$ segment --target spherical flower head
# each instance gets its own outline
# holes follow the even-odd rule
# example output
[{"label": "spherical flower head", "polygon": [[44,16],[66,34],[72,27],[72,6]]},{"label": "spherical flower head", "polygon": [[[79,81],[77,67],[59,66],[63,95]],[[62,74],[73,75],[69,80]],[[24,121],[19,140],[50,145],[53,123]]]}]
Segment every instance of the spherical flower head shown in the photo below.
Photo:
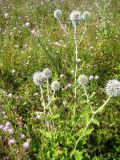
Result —
[{"label": "spherical flower head", "polygon": [[58,19],[60,19],[60,18],[62,14],[61,10],[58,9],[54,11],[54,17]]},{"label": "spherical flower head", "polygon": [[88,20],[90,17],[90,12],[86,11],[84,12],[83,12],[82,16],[81,16],[83,20]]},{"label": "spherical flower head", "polygon": [[37,72],[33,74],[33,82],[37,85],[41,85],[47,78],[43,72]]},{"label": "spherical flower head", "polygon": [[49,68],[45,68],[43,71],[43,73],[47,78],[47,79],[51,77],[52,76],[52,72]]},{"label": "spherical flower head", "polygon": [[114,97],[119,96],[120,94],[120,82],[117,80],[109,80],[107,84],[105,89],[107,94],[109,95],[107,96]]},{"label": "spherical flower head", "polygon": [[81,18],[81,12],[77,10],[73,10],[70,15],[70,20],[71,20],[73,25],[76,26],[74,25],[79,25]]},{"label": "spherical flower head", "polygon": [[11,123],[9,121],[5,123],[6,128],[7,127],[11,127]]},{"label": "spherical flower head", "polygon": [[10,93],[6,96],[8,96],[8,98],[12,98],[13,97],[12,93]]},{"label": "spherical flower head", "polygon": [[23,139],[26,137],[24,134],[20,134],[20,138]]},{"label": "spherical flower head", "polygon": [[14,132],[13,128],[9,128],[8,131],[9,134],[13,134]]},{"label": "spherical flower head", "polygon": [[30,145],[31,144],[27,141],[23,143],[23,147],[24,149],[28,149]]},{"label": "spherical flower head", "polygon": [[52,82],[51,85],[51,89],[56,92],[57,91],[60,89],[60,83],[56,80]]},{"label": "spherical flower head", "polygon": [[86,75],[82,74],[78,77],[78,79],[77,80],[79,85],[85,86],[86,84],[87,86],[88,81],[88,77]]},{"label": "spherical flower head", "polygon": [[11,139],[8,141],[8,145],[12,145],[15,144],[16,140],[15,142],[15,139]]},{"label": "spherical flower head", "polygon": [[99,78],[99,76],[97,74],[94,78],[96,79],[94,80],[98,80]]},{"label": "spherical flower head", "polygon": [[91,74],[89,77],[89,80],[93,80],[94,78],[93,74],[92,76]]}]

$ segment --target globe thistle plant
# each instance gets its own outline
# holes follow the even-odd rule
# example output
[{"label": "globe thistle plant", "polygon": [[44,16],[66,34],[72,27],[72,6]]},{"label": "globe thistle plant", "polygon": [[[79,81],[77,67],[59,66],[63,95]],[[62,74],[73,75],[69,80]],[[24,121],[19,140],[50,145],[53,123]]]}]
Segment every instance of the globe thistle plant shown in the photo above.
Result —
[{"label": "globe thistle plant", "polygon": [[78,77],[78,79],[77,80],[79,85],[83,85],[83,86],[87,85],[88,81],[88,77],[86,75],[82,74]]},{"label": "globe thistle plant", "polygon": [[51,89],[55,92],[59,90],[60,88],[60,83],[56,80],[52,82],[51,85]]},{"label": "globe thistle plant", "polygon": [[70,19],[72,22],[72,23],[74,26],[79,25],[81,18],[81,12],[77,10],[73,10],[70,15]]},{"label": "globe thistle plant", "polygon": [[61,10],[58,9],[54,11],[54,16],[56,19],[60,19],[60,18],[62,14]]},{"label": "globe thistle plant", "polygon": [[108,96],[111,97],[115,97],[120,95],[120,82],[117,80],[109,80],[107,84],[105,89]]}]

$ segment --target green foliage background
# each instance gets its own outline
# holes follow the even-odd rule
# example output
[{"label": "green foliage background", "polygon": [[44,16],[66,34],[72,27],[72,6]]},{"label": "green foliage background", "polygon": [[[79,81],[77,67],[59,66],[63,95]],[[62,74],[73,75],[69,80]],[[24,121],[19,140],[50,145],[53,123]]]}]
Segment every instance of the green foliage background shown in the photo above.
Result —
[{"label": "green foliage background", "polygon": [[[75,58],[73,36],[73,27],[69,20],[69,15],[72,10],[78,8],[82,11],[88,10],[91,14],[91,18],[87,24],[87,31],[81,44],[78,46],[79,50],[79,56],[81,60],[81,68],[79,65],[79,74],[83,73],[87,75],[99,75],[100,79],[94,83],[90,81],[89,88],[90,93],[97,90],[97,95],[93,100],[93,105],[96,109],[107,98],[103,90],[107,81],[110,79],[116,79],[120,80],[120,61],[119,18],[120,20],[119,11],[119,0],[112,0],[110,6],[106,9],[105,16],[106,27],[107,33],[104,32],[102,18],[99,14],[92,0],[87,0],[83,1],[77,0],[57,0],[55,5],[54,1],[23,0],[6,0],[0,4],[0,76],[0,112],[4,111],[7,113],[8,119],[13,124],[15,131],[15,136],[17,140],[17,144],[12,148],[7,146],[7,137],[0,130],[0,159],[2,160],[4,156],[8,156],[10,160],[18,159],[43,160],[70,160],[70,153],[73,148],[75,141],[73,134],[77,133],[79,128],[82,128],[89,118],[89,115],[85,108],[85,102],[83,100],[78,108],[75,120],[70,119],[71,105],[70,99],[72,99],[73,95],[72,91],[59,92],[56,98],[56,102],[53,107],[54,114],[51,118],[48,114],[47,119],[51,125],[52,122],[56,126],[51,126],[50,130],[46,131],[44,124],[45,117],[39,122],[34,120],[34,112],[37,110],[41,111],[40,96],[34,96],[35,91],[39,93],[39,88],[35,87],[32,80],[33,73],[46,67],[49,67],[53,73],[53,80],[60,77],[60,74],[65,74],[65,77],[61,85],[64,86],[69,83],[73,83],[74,81],[70,71],[75,68],[74,60]],[[82,159],[87,160],[91,159],[94,160],[119,160],[120,148],[119,124],[120,118],[120,97],[116,98],[113,98],[102,114],[96,116],[96,120],[86,135],[87,135],[79,144],[73,159],[80,160]],[[55,9],[60,8],[63,12],[62,19],[62,23],[67,25],[67,29],[72,39],[67,38],[53,15]],[[30,149],[27,153],[22,150],[21,144],[22,142],[18,136],[20,132],[24,132],[31,141],[31,145]],[[84,23],[81,23],[77,31],[79,40],[84,29]],[[3,91],[7,93],[12,93],[14,96],[11,100],[2,95]],[[34,28],[39,31],[39,36],[33,36],[30,31]],[[65,47],[59,47],[54,44],[60,41],[67,46]],[[22,26],[27,22],[31,23],[30,24],[29,28]],[[65,99],[68,103],[67,108],[62,104]],[[9,17],[5,18],[3,13],[9,13]],[[0,124],[5,121],[0,115]],[[12,74],[11,70],[15,69],[15,74]],[[78,99],[78,104],[79,106],[80,97]],[[85,120],[82,125],[81,120]],[[16,45],[20,46],[17,48],[14,46]],[[100,4],[102,5],[102,0]]]}]

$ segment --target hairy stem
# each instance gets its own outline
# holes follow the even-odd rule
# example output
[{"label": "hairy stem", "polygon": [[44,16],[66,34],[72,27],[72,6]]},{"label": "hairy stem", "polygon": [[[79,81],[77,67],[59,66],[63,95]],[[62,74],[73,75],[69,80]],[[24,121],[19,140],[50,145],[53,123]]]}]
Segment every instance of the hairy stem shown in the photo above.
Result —
[{"label": "hairy stem", "polygon": [[85,25],[83,33],[80,39],[79,44],[80,45],[82,41],[87,30],[87,25],[85,21]]},{"label": "hairy stem", "polygon": [[55,93],[55,91],[54,91],[52,96],[51,97],[49,102],[46,107],[47,109],[48,105],[49,107],[54,97]]},{"label": "hairy stem", "polygon": [[90,107],[92,114],[93,112],[93,110],[91,105],[90,104],[90,98],[87,92],[86,86],[83,86],[85,95],[87,99],[87,103]]},{"label": "hairy stem", "polygon": [[44,99],[42,86],[40,85],[41,98],[42,104],[44,108],[44,115],[45,113],[45,107],[46,109],[45,104],[45,100]]},{"label": "hairy stem", "polygon": [[50,99],[49,92],[49,81],[47,77],[47,92],[48,102],[48,104]]},{"label": "hairy stem", "polygon": [[67,36],[68,36],[68,33],[63,26],[60,20],[59,19],[59,23],[61,27]]},{"label": "hairy stem", "polygon": [[77,74],[78,66],[77,62],[78,58],[78,48],[76,34],[76,24],[74,27],[74,35],[75,49],[75,65],[76,63],[75,70],[75,100],[77,96],[77,92],[76,94],[77,90]]}]

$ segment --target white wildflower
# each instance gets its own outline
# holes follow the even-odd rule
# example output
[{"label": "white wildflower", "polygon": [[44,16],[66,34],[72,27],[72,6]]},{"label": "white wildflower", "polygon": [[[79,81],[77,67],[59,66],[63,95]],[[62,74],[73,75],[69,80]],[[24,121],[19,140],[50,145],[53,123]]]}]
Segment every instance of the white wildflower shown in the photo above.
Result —
[{"label": "white wildflower", "polygon": [[28,141],[27,141],[23,143],[23,147],[24,149],[28,149],[30,145]]},{"label": "white wildflower", "polygon": [[15,142],[15,139],[10,139],[8,142],[9,145],[15,144],[16,140]]},{"label": "white wildflower", "polygon": [[15,69],[12,69],[11,72],[13,75],[15,73]]},{"label": "white wildflower", "polygon": [[44,75],[48,78],[50,78],[52,76],[52,72],[49,68],[45,68],[43,71]]},{"label": "white wildflower", "polygon": [[98,80],[99,78],[99,76],[97,74],[94,78],[96,79],[94,80]]},{"label": "white wildflower", "polygon": [[12,98],[13,97],[12,93],[9,93],[7,96],[8,98]]},{"label": "white wildflower", "polygon": [[37,85],[39,85],[43,83],[47,78],[43,73],[44,72],[37,72],[33,74],[33,82]]},{"label": "white wildflower", "polygon": [[83,85],[83,86],[87,84],[88,82],[88,77],[86,75],[82,74],[78,77],[78,81],[77,79],[79,85]]},{"label": "white wildflower", "polygon": [[62,14],[61,10],[58,9],[54,11],[54,17],[58,19],[60,19],[60,18]]},{"label": "white wildflower", "polygon": [[29,21],[28,23],[27,21],[24,25],[25,27],[29,27],[30,25]]},{"label": "white wildflower", "polygon": [[9,16],[8,12],[7,14],[6,12],[4,15],[5,18],[8,18]]},{"label": "white wildflower", "polygon": [[56,80],[52,82],[51,85],[51,89],[54,91],[58,91],[60,88],[60,83]]},{"label": "white wildflower", "polygon": [[77,10],[73,10],[70,15],[70,20],[72,21],[73,25],[78,25],[80,23],[81,17],[81,12]]},{"label": "white wildflower", "polygon": [[120,94],[120,82],[117,80],[109,80],[107,84],[105,89],[107,94],[109,95],[107,96],[114,97],[119,96]]},{"label": "white wildflower", "polygon": [[93,80],[94,78],[93,74],[92,76],[91,74],[89,77],[89,80]]},{"label": "white wildflower", "polygon": [[26,138],[25,134],[20,134],[20,138],[22,139]]}]

